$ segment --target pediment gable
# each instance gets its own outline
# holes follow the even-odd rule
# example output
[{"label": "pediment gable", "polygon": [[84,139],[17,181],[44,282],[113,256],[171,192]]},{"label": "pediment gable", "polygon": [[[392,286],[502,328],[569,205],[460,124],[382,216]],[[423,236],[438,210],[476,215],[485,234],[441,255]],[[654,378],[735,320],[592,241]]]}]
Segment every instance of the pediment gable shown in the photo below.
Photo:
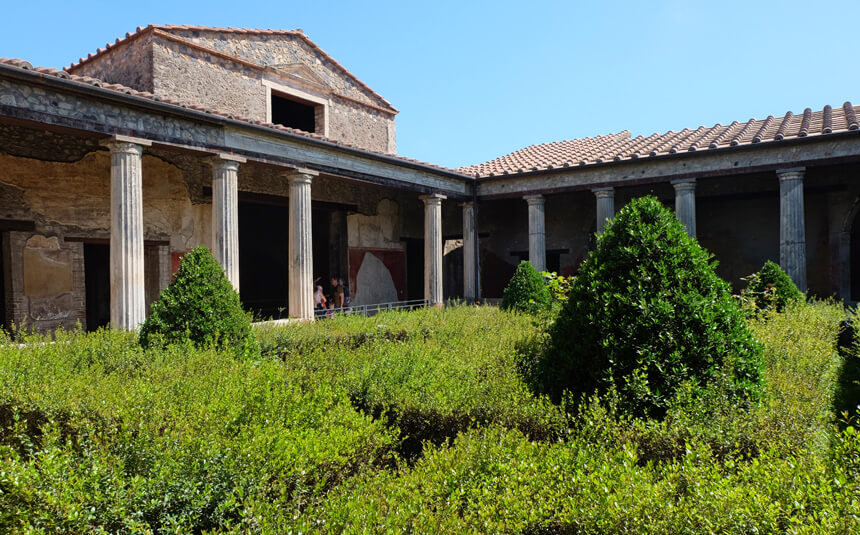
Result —
[{"label": "pediment gable", "polygon": [[315,44],[302,31],[288,30],[250,30],[219,28],[195,28],[163,26],[159,28],[203,48],[209,49],[241,59],[300,82],[352,100],[396,113],[396,109],[387,101]]}]

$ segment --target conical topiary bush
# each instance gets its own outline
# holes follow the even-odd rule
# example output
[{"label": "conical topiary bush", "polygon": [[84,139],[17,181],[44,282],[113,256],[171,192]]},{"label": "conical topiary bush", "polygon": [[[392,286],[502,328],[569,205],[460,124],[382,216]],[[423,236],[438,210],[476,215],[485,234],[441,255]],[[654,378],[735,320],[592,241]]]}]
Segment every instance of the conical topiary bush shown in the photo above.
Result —
[{"label": "conical topiary bush", "polygon": [[597,247],[584,262],[574,280],[568,299],[550,330],[549,347],[537,365],[538,382],[557,400],[566,389],[581,394],[614,389],[623,407],[634,413],[658,416],[663,413],[679,387],[687,382],[697,390],[720,378],[732,395],[757,395],[760,380],[761,350],[748,328],[741,310],[731,296],[729,285],[715,274],[712,256],[686,233],[681,223],[654,197],[633,200],[620,211],[598,240]]},{"label": "conical topiary bush", "polygon": [[804,300],[804,295],[780,266],[773,262],[768,260],[762,267],[760,271],[748,277],[748,284],[744,292],[745,297],[753,300],[757,310],[765,310],[774,308],[778,311],[783,311],[786,305],[790,303]]},{"label": "conical topiary bush", "polygon": [[504,290],[501,308],[505,310],[512,310],[529,313],[535,313],[546,309],[550,306],[551,296],[543,277],[528,261],[521,261],[508,284]]},{"label": "conical topiary bush", "polygon": [[241,355],[251,355],[259,353],[259,346],[251,327],[251,315],[243,310],[238,294],[207,247],[199,246],[183,256],[180,266],[173,282],[163,291],[140,329],[140,341],[145,348],[155,344],[165,344],[188,341],[199,347],[210,346],[232,350]]}]

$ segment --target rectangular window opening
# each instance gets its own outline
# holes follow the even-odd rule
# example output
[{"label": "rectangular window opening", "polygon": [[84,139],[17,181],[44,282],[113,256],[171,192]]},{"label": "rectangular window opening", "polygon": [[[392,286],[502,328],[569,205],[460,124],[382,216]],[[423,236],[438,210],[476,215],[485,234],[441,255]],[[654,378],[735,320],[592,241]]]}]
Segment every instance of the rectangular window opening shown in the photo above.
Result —
[{"label": "rectangular window opening", "polygon": [[316,105],[308,103],[273,92],[271,93],[271,122],[275,124],[279,124],[284,126],[312,133],[317,131],[316,124]]}]

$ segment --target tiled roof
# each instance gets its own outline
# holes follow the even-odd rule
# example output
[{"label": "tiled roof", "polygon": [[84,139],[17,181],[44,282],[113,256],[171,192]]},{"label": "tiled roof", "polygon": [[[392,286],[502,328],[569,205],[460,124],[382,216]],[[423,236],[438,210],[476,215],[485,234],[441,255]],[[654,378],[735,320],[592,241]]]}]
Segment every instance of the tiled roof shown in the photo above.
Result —
[{"label": "tiled roof", "polygon": [[393,155],[367,149],[345,142],[332,140],[320,134],[308,132],[280,125],[252,119],[194,105],[178,100],[160,97],[149,92],[138,91],[132,88],[118,84],[108,84],[98,79],[86,76],[79,76],[60,69],[45,67],[36,67],[24,60],[13,58],[0,57],[0,65],[6,65],[38,73],[117,92],[200,112],[206,113],[232,120],[263,127],[325,142],[338,146],[381,156],[392,159],[432,168],[448,173],[461,174],[460,172],[441,166],[398,155]]},{"label": "tiled roof", "polygon": [[83,64],[106,53],[115,47],[124,43],[152,30],[175,31],[203,31],[208,32],[265,35],[282,35],[299,37],[313,49],[328,60],[338,69],[364,89],[377,98],[393,111],[398,112],[387,100],[368,86],[306,36],[301,28],[294,30],[256,29],[226,27],[228,28],[188,25],[150,25],[143,27],[137,27],[134,33],[128,33],[122,38],[116,39],[114,43],[107,43],[104,48],[97,49],[96,53],[92,53],[67,67],[63,70],[71,72]]},{"label": "tiled roof", "polygon": [[457,170],[468,175],[483,178],[530,172],[625,161],[688,152],[704,151],[765,143],[771,143],[794,138],[810,138],[860,129],[858,122],[860,108],[846,101],[842,106],[835,109],[828,105],[823,110],[815,112],[808,108],[801,114],[796,115],[789,111],[782,117],[769,116],[763,120],[753,119],[743,122],[735,121],[728,125],[701,126],[697,128],[632,137],[628,131],[582,139],[567,140],[530,146],[482,164],[462,167]]}]

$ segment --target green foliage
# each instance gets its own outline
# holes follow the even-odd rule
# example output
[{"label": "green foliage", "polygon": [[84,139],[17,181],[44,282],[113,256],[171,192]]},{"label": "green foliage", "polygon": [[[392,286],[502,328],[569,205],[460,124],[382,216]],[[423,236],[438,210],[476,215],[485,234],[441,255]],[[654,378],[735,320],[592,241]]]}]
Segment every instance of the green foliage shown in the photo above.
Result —
[{"label": "green foliage", "polygon": [[463,306],[407,312],[382,313],[371,318],[337,317],[330,321],[260,329],[263,354],[280,356],[296,382],[335,384],[345,389],[356,407],[370,414],[383,416],[388,423],[399,428],[405,438],[399,450],[409,460],[420,454],[425,440],[440,444],[469,428],[493,423],[520,430],[535,439],[549,439],[561,435],[566,427],[566,419],[562,411],[544,398],[535,397],[516,369],[516,345],[536,331],[529,315],[503,313],[496,307]]},{"label": "green foliage", "polygon": [[0,352],[0,533],[39,532],[87,533],[104,532],[197,532],[232,528],[256,531],[257,516],[273,504],[286,516],[294,515],[348,477],[390,462],[395,435],[354,409],[342,391],[322,383],[309,390],[293,382],[280,362],[236,359],[232,353],[176,345],[144,352],[131,334],[105,330],[92,335],[59,333],[54,344],[32,337],[24,350],[8,344]]},{"label": "green foliage", "polygon": [[623,407],[636,413],[658,415],[664,412],[680,388],[700,389],[718,383],[725,385],[731,395],[755,397],[759,391],[761,350],[749,331],[742,313],[733,301],[728,284],[716,276],[710,255],[686,233],[681,223],[652,196],[633,200],[618,213],[598,240],[597,246],[581,267],[571,287],[569,297],[552,329],[550,346],[538,368],[538,382],[557,399],[565,389],[587,394],[595,390],[616,389]]},{"label": "green foliage", "polygon": [[546,284],[540,273],[527,261],[522,261],[517,268],[508,284],[504,290],[501,305],[502,310],[513,310],[533,314],[549,308],[551,300],[550,294]]},{"label": "green foliage", "polygon": [[258,344],[251,330],[251,315],[243,311],[239,297],[220,266],[207,248],[200,246],[183,256],[179,269],[173,282],[163,291],[140,329],[141,344],[145,347],[167,343],[179,343],[190,340],[197,347],[214,346],[220,348],[230,348],[238,354],[247,356],[259,353]]},{"label": "green foliage", "polygon": [[747,277],[747,287],[743,292],[744,298],[752,300],[757,310],[766,310],[774,308],[778,311],[782,311],[790,303],[803,300],[805,296],[778,264],[768,260],[763,266],[760,271]]},{"label": "green foliage", "polygon": [[[0,532],[5,533],[640,533],[663,534],[734,533],[860,533],[860,443],[855,414],[839,432],[829,409],[842,360],[836,342],[846,311],[832,302],[790,304],[782,314],[771,310],[748,321],[763,346],[765,388],[758,402],[744,408],[721,387],[699,391],[687,383],[677,391],[661,420],[637,417],[619,408],[620,398],[612,389],[577,404],[566,418],[560,408],[530,394],[515,369],[520,347],[543,336],[533,318],[488,307],[456,307],[256,329],[266,356],[262,360],[236,359],[232,352],[181,344],[143,350],[132,333],[105,331],[90,334],[58,332],[54,339],[26,335],[0,342]],[[403,446],[427,438],[418,451]]]},{"label": "green foliage", "polygon": [[574,277],[560,275],[554,272],[543,271],[541,274],[544,279],[550,294],[552,305],[555,308],[561,307],[567,300]]}]

